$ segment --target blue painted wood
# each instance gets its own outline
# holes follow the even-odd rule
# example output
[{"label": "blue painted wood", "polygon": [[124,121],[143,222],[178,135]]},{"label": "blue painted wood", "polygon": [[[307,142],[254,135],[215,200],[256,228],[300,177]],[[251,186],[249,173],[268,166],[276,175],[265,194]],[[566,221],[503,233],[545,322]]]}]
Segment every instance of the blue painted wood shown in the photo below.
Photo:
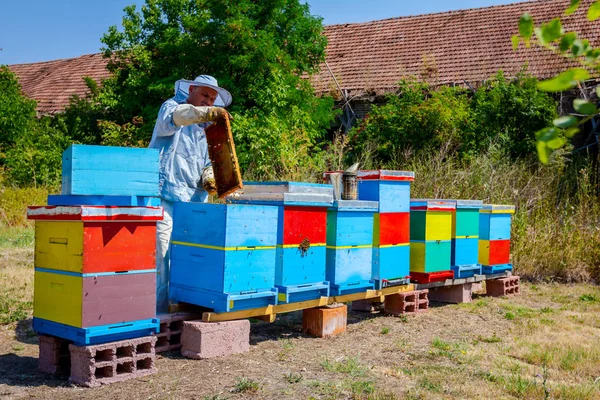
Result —
[{"label": "blue painted wood", "polygon": [[40,334],[50,335],[73,341],[76,345],[81,346],[99,344],[151,335],[153,333],[159,333],[160,321],[156,318],[144,320],[133,321],[87,328],[79,328],[35,317],[33,319],[33,329]]},{"label": "blue painted wood", "polygon": [[278,210],[277,206],[252,205],[189,203],[175,202],[174,207],[172,240],[189,243],[223,247],[275,246],[277,242]]},{"label": "blue painted wood", "polygon": [[451,265],[455,266],[466,265],[472,265],[478,263],[478,249],[479,239],[475,238],[462,238],[460,239],[452,239],[451,258]]},{"label": "blue painted wood", "polygon": [[71,145],[63,154],[62,177],[62,195],[105,195],[158,196],[159,153],[157,149],[114,147],[108,146]]},{"label": "blue painted wood", "polygon": [[478,275],[482,273],[482,266],[479,264],[473,264],[470,265],[451,266],[451,270],[454,271],[454,277],[455,279],[471,277]]},{"label": "blue painted wood", "polygon": [[500,265],[496,265],[490,266],[482,265],[482,273],[485,274],[494,274],[501,273],[507,271],[512,271],[514,265],[510,264],[502,264]]},{"label": "blue painted wood", "polygon": [[178,284],[170,285],[170,297],[172,300],[196,305],[212,309],[216,312],[226,312],[265,307],[269,305],[276,305],[278,293],[277,288],[249,293],[234,294],[222,293],[203,289],[196,287],[191,287]]},{"label": "blue painted wood", "polygon": [[330,209],[327,215],[327,240],[326,242],[328,246],[344,246],[369,245],[373,245],[373,230],[374,212],[367,211],[353,210],[337,211]]},{"label": "blue painted wood", "polygon": [[372,275],[372,279],[376,281],[376,287],[380,288],[383,287],[386,281],[402,279],[410,275],[410,246],[406,245],[405,246],[373,247]]},{"label": "blue painted wood", "polygon": [[332,285],[351,285],[372,280],[372,248],[367,248],[326,249],[327,255],[326,279]]},{"label": "blue painted wood", "polygon": [[511,214],[504,214],[480,213],[479,239],[484,240],[505,240],[510,239],[511,227]]},{"label": "blue painted wood", "polygon": [[344,295],[364,292],[371,289],[375,289],[375,282],[372,280],[368,281],[361,281],[349,284],[335,285],[330,285],[330,296],[339,296]]},{"label": "blue painted wood", "polygon": [[325,281],[326,263],[326,246],[311,246],[306,252],[302,252],[298,247],[288,248],[278,247],[276,253],[275,285],[282,286],[289,286],[310,284]]},{"label": "blue painted wood", "polygon": [[159,197],[131,196],[113,196],[91,195],[48,195],[48,199],[47,202],[49,206],[72,206],[87,205],[110,206],[141,206],[145,207],[150,206],[160,206],[161,202]]},{"label": "blue painted wood", "polygon": [[278,290],[278,304],[287,303],[291,303],[318,299],[321,297],[328,297],[330,287],[329,282],[314,282],[316,283],[302,285],[276,286]]},{"label": "blue painted wood", "polygon": [[276,249],[238,250],[225,251],[173,244],[171,250],[171,260],[170,285],[181,285],[194,289],[202,289],[221,293],[240,294],[247,292],[269,290],[275,286],[275,271]]},{"label": "blue painted wood", "polygon": [[379,201],[379,212],[410,212],[410,181],[371,180],[361,180],[358,184],[358,195],[360,200]]}]

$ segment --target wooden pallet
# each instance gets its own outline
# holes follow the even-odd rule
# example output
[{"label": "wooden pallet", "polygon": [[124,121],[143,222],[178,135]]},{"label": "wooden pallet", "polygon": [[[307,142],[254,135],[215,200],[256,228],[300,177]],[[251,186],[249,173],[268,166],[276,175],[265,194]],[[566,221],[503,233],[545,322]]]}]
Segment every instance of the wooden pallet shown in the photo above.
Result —
[{"label": "wooden pallet", "polygon": [[512,276],[512,273],[509,271],[504,271],[506,272],[495,274],[481,275],[477,274],[472,277],[456,279],[450,279],[443,281],[429,283],[419,284],[415,284],[416,289],[429,289],[439,287],[458,285],[469,283],[473,283]]},{"label": "wooden pallet", "polygon": [[368,290],[364,292],[338,296],[322,297],[318,299],[301,302],[264,306],[266,307],[222,313],[208,312],[204,312],[202,316],[203,322],[218,322],[251,318],[256,318],[268,322],[274,322],[277,314],[324,306],[336,303],[344,303],[358,300],[375,299],[383,303],[385,296],[414,290],[414,284],[405,285],[388,287],[378,290]]}]

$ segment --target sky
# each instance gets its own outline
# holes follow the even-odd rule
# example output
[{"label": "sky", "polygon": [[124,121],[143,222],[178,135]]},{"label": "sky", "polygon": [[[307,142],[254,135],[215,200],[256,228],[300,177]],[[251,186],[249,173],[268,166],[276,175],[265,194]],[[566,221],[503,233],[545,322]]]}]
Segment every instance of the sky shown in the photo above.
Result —
[{"label": "sky", "polygon": [[[34,0],[22,1],[0,0],[0,65],[36,62],[73,57],[98,52],[102,46],[100,39],[112,24],[120,26],[124,7],[135,3],[139,8],[145,0]],[[316,0],[300,0],[310,4],[311,14],[322,16],[324,25],[369,21],[402,16],[441,12],[445,11],[513,3],[520,0]]]}]

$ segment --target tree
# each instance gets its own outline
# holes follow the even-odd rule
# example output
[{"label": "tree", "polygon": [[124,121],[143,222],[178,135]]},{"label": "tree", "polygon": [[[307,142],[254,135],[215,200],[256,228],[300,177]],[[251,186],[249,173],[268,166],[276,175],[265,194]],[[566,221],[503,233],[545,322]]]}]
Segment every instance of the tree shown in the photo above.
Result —
[{"label": "tree", "polygon": [[[590,71],[594,70],[600,73],[600,49],[594,49],[590,44],[589,40],[579,38],[577,32],[565,32],[559,16],[546,23],[536,26],[530,14],[525,14],[520,17],[518,24],[520,34],[513,37],[513,46],[515,50],[523,41],[527,47],[533,42],[538,45],[569,59],[577,61],[581,66],[568,69],[555,77],[539,83],[537,87],[547,92],[561,92],[575,87],[590,78]],[[600,114],[596,105],[588,99],[574,99],[573,108],[579,114],[559,117],[553,121],[553,125],[539,130],[536,134],[538,155],[542,163],[547,163],[550,155],[553,151],[560,148],[574,135],[579,132],[579,127]],[[587,12],[588,21],[597,21],[600,17],[600,0],[596,0],[589,5]],[[578,10],[581,0],[571,0],[570,5],[565,11],[565,15],[570,15]],[[600,85],[596,89],[597,98],[600,98]]]},{"label": "tree", "polygon": [[318,145],[334,117],[332,98],[317,98],[310,84],[303,76],[313,73],[324,58],[326,40],[322,33],[321,19],[310,15],[308,6],[297,0],[226,0],[147,0],[139,12],[133,5],[126,8],[121,31],[113,25],[102,39],[113,76],[106,81],[97,99],[106,110],[105,119],[122,127],[111,126],[109,137],[114,141],[116,132],[126,132],[130,141],[148,142],[160,104],[173,94],[173,83],[180,78],[192,79],[199,74],[211,74],[233,94],[234,102],[230,110],[234,116],[233,129],[242,167],[250,167],[261,176],[268,176],[278,170],[295,167],[288,162],[304,163],[308,160],[295,158],[288,151],[304,147],[308,156],[320,151]]}]

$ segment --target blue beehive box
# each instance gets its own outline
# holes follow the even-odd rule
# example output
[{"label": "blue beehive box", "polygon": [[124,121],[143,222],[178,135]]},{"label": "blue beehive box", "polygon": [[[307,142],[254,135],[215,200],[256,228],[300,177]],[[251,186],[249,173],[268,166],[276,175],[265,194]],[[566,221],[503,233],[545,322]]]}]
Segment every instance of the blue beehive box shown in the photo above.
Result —
[{"label": "blue beehive box", "polygon": [[217,312],[223,312],[260,307],[277,303],[277,290],[274,286],[275,274],[277,232],[277,207],[261,205],[251,205],[188,203],[175,203],[174,208],[171,256],[170,295],[172,299],[213,309]]},{"label": "blue beehive box", "polygon": [[451,269],[455,272],[455,278],[464,278],[471,277],[477,274],[481,274],[481,266],[478,262],[479,232],[479,211],[483,205],[482,200],[447,200],[456,204],[456,212],[453,214],[452,227]]},{"label": "blue beehive box", "polygon": [[512,215],[515,211],[514,205],[496,205],[486,204],[482,206],[479,216],[479,240],[509,240],[511,237],[511,223]]},{"label": "blue beehive box", "polygon": [[409,282],[410,268],[410,243],[399,245],[381,245],[373,248],[373,253],[372,278],[376,284],[376,288],[380,289],[387,286],[405,284]]},{"label": "blue beehive box", "polygon": [[326,277],[330,284],[330,294],[335,295],[341,295],[361,292],[374,288],[374,282],[372,278],[373,237],[373,219],[378,206],[376,202],[355,200],[339,200],[329,209],[327,217],[327,250]]},{"label": "blue beehive box", "polygon": [[401,212],[410,212],[410,185],[415,176],[414,172],[404,171],[378,170],[371,171],[358,171],[358,195],[360,200],[373,201],[378,202],[378,212],[382,213]]},{"label": "blue beehive box", "polygon": [[246,182],[243,193],[228,197],[228,202],[246,204],[264,204],[277,206],[278,212],[277,256],[275,278],[275,285],[278,290],[278,303],[289,303],[310,300],[329,295],[329,283],[325,279],[326,261],[326,238],[327,208],[333,204],[333,189],[331,185],[296,182]]},{"label": "blue beehive box", "polygon": [[75,195],[158,196],[159,154],[157,149],[116,147],[108,146],[72,145],[62,154],[62,195]]}]

